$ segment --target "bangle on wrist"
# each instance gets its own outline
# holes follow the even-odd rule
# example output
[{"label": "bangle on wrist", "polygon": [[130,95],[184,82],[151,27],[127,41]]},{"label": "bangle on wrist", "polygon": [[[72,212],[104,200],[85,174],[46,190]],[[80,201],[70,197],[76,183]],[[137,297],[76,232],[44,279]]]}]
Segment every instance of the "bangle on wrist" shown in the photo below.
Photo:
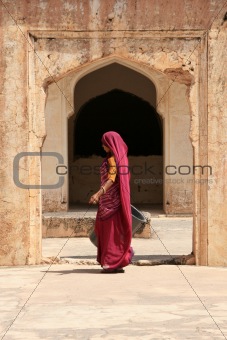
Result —
[{"label": "bangle on wrist", "polygon": [[107,193],[106,192],[105,188],[103,187],[105,186],[101,186],[102,191],[103,189],[103,194]]}]

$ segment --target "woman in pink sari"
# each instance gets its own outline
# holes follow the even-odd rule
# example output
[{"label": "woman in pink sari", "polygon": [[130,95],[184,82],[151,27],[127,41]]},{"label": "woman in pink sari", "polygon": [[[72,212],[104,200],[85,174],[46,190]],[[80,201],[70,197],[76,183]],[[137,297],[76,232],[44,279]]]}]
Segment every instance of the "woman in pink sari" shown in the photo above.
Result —
[{"label": "woman in pink sari", "polygon": [[126,144],[118,133],[111,131],[106,133],[102,137],[102,144],[104,149],[107,153],[107,156],[104,160],[100,169],[101,179],[101,187],[99,191],[92,195],[89,201],[90,204],[99,204],[96,218],[95,229],[95,233],[97,237],[98,247],[97,260],[103,268],[102,273],[109,273],[124,272],[123,268],[132,262],[133,250],[131,246],[132,232],[132,222],[130,200],[130,190],[129,181],[130,177],[128,163],[127,153],[128,149]]}]

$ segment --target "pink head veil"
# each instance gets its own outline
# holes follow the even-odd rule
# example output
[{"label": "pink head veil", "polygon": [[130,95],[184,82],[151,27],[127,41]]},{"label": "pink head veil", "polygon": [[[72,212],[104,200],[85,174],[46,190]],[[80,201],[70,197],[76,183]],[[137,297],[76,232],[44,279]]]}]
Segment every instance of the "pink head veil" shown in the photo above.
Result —
[{"label": "pink head veil", "polygon": [[110,149],[112,154],[114,155],[117,166],[118,176],[119,176],[120,194],[121,199],[122,211],[124,219],[125,231],[127,236],[127,240],[129,240],[129,248],[131,243],[132,231],[132,221],[130,201],[130,187],[129,183],[130,177],[127,154],[128,148],[122,138],[118,133],[113,131],[110,131],[103,134],[102,139],[102,143]]}]

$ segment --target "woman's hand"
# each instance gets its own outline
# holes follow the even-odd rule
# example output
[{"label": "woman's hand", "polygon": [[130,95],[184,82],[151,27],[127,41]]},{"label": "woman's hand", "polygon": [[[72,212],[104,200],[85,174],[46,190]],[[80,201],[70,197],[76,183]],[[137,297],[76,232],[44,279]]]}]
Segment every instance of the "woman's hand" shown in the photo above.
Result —
[{"label": "woman's hand", "polygon": [[91,197],[89,201],[89,204],[97,204],[99,201],[99,199],[101,195],[99,193],[101,192],[98,192],[93,195]]},{"label": "woman's hand", "polygon": [[99,202],[99,198],[113,185],[113,181],[111,180],[107,180],[103,186],[102,186],[100,190],[93,195],[91,197],[89,201],[89,204],[97,204]]}]

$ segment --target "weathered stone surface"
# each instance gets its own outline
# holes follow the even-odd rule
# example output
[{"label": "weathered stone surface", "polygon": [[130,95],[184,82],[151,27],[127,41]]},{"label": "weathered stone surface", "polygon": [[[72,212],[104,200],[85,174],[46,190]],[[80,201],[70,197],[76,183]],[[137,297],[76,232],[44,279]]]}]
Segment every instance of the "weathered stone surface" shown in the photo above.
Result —
[{"label": "weathered stone surface", "polygon": [[213,1],[193,0],[189,2],[180,0],[172,0],[168,2],[161,0],[158,3],[154,0],[112,0],[104,1],[100,0],[96,1],[84,0],[72,1],[74,0],[52,0],[45,3],[38,0],[34,0],[28,4],[27,1],[20,2],[20,6],[15,6],[16,1],[7,0],[3,2],[19,25],[26,25],[36,28],[41,27],[46,29],[51,28],[57,30],[95,30],[151,30],[174,30],[205,29],[209,28],[216,15],[218,14],[225,4],[223,0]]},{"label": "weathered stone surface", "polygon": [[[183,84],[188,85],[192,85],[194,81],[194,77],[192,76],[188,70],[183,70],[182,68],[170,69],[167,68],[164,72],[166,74],[175,82],[176,81]],[[194,70],[191,66],[190,70],[192,71]]]},{"label": "weathered stone surface", "polygon": [[43,236],[44,238],[49,237],[82,237],[89,236],[92,231],[94,227],[95,217],[91,217],[77,218],[75,215],[74,217],[68,216],[54,216],[54,212],[52,216],[43,216]]}]

